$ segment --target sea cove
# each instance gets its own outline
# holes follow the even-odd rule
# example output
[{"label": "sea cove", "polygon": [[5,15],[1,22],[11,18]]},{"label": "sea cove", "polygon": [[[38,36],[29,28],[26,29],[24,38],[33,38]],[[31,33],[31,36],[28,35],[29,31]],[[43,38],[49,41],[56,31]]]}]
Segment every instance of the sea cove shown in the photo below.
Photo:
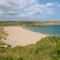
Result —
[{"label": "sea cove", "polygon": [[32,31],[39,32],[45,34],[47,34],[53,36],[60,36],[60,25],[53,25],[51,26],[27,26],[23,28],[25,28]]}]

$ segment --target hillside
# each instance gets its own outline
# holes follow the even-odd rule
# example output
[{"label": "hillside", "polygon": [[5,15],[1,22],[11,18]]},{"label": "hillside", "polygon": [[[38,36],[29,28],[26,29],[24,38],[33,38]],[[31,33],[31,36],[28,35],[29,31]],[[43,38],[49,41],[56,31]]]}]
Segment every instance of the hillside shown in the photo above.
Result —
[{"label": "hillside", "polygon": [[32,21],[2,21],[4,22],[0,22],[0,26],[41,26],[54,25],[60,25],[60,21],[43,21],[45,22],[41,21],[34,21],[36,22]]},{"label": "hillside", "polygon": [[0,60],[60,60],[60,37],[47,37],[42,39],[40,39],[42,40],[35,43],[37,44],[32,44],[27,46],[21,47],[23,46],[14,47],[16,48],[4,47],[0,47]]}]

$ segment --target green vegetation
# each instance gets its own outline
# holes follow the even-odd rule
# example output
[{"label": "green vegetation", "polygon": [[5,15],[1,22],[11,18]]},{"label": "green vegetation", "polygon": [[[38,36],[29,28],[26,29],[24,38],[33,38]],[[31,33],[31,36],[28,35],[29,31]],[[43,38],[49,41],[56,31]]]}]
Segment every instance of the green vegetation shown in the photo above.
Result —
[{"label": "green vegetation", "polygon": [[45,38],[44,38],[39,41],[35,44],[27,45],[29,46],[23,46],[25,47],[19,46],[14,48],[6,47],[0,47],[0,60],[60,60],[60,37],[47,37]]},{"label": "green vegetation", "polygon": [[43,21],[45,22],[41,21],[1,21],[0,24],[0,26],[42,26],[55,25],[60,25],[60,21]]},{"label": "green vegetation", "polygon": [[0,27],[0,46],[2,43],[5,44],[1,41],[3,40],[6,40],[6,36],[9,35],[4,31],[4,27]]},{"label": "green vegetation", "polygon": [[21,22],[17,21],[9,21],[11,22],[7,21],[5,22],[4,20],[4,22],[0,22],[0,26],[31,26],[35,23],[34,22],[24,21],[19,21]]}]

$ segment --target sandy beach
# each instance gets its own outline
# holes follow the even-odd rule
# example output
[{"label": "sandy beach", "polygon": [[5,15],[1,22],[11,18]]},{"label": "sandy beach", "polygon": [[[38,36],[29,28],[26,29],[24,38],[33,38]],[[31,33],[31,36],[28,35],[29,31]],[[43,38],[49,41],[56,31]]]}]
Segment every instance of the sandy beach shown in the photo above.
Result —
[{"label": "sandy beach", "polygon": [[24,27],[14,26],[7,26],[9,27],[4,27],[4,29],[8,34],[7,38],[4,42],[7,44],[11,45],[13,47],[20,46],[18,45],[25,46],[31,44],[33,44],[37,42],[39,39],[40,41],[42,37],[43,38],[47,36],[47,35],[41,33],[30,31],[26,29],[22,28]]}]

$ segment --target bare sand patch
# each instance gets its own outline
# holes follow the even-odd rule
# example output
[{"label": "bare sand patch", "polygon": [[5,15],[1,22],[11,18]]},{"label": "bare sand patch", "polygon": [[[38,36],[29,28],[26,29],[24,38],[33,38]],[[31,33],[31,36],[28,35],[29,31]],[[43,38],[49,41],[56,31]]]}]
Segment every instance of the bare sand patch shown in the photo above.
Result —
[{"label": "bare sand patch", "polygon": [[43,38],[47,36],[47,35],[44,34],[31,31],[28,30],[23,28],[24,27],[14,26],[7,26],[9,27],[4,27],[4,29],[8,34],[7,38],[4,42],[7,44],[11,45],[13,47],[19,46],[19,45],[23,46],[36,43],[39,39],[40,41],[42,37]]}]

